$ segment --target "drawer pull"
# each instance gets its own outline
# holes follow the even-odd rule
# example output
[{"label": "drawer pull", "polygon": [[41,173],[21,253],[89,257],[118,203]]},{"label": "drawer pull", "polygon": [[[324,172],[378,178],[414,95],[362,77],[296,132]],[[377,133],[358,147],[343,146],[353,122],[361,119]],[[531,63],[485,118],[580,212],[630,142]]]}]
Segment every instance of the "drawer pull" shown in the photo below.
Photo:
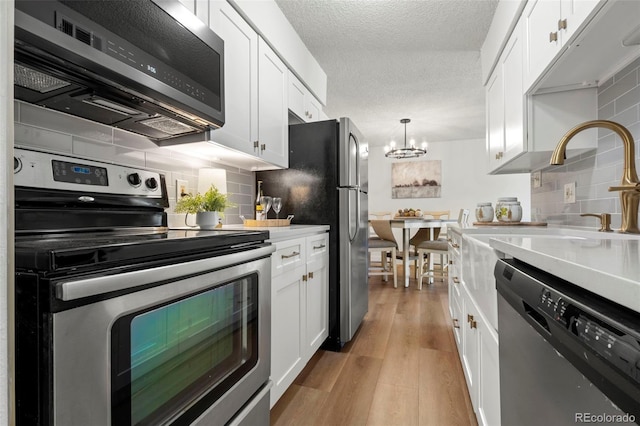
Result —
[{"label": "drawer pull", "polygon": [[457,329],[461,328],[460,327],[459,324],[458,319],[454,318],[453,321],[453,327]]},{"label": "drawer pull", "polygon": [[319,245],[321,246],[313,246],[313,249],[316,250],[322,249],[326,247],[326,245],[324,244]]},{"label": "drawer pull", "polygon": [[458,248],[460,247],[457,243],[453,243],[450,245],[454,248]]},{"label": "drawer pull", "polygon": [[281,258],[284,259],[293,258],[291,257],[299,256],[300,254],[299,252],[295,252],[295,250],[292,254],[288,255],[281,255]]},{"label": "drawer pull", "polygon": [[459,284],[460,282],[459,278],[454,276],[452,279],[455,284]]}]

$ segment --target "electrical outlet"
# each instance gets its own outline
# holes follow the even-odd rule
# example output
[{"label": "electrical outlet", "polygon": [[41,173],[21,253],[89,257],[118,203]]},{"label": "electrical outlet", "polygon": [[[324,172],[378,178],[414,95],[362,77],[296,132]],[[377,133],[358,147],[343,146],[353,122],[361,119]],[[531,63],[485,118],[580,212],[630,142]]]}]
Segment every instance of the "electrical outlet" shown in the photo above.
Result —
[{"label": "electrical outlet", "polygon": [[188,181],[179,179],[176,179],[176,201],[180,200],[183,196],[188,194]]},{"label": "electrical outlet", "polygon": [[533,183],[533,187],[536,188],[542,187],[541,186],[541,171],[537,171],[532,174]]},{"label": "electrical outlet", "polygon": [[564,203],[575,203],[576,201],[575,193],[576,191],[576,184],[575,182],[571,182],[564,185]]}]

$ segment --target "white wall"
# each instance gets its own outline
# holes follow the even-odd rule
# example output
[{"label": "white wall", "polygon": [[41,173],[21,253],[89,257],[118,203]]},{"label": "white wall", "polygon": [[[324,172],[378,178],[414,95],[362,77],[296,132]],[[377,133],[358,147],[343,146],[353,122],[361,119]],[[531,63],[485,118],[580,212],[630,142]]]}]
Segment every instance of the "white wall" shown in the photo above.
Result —
[{"label": "white wall", "polygon": [[[402,208],[411,208],[425,210],[450,210],[453,218],[457,218],[457,214],[462,207],[470,210],[470,222],[475,221],[475,207],[478,202],[491,202],[494,207],[498,197],[517,196],[523,208],[523,221],[530,221],[530,174],[488,175],[485,147],[485,141],[481,139],[443,142],[429,142],[427,155],[421,159],[405,160],[394,160],[384,157],[383,147],[370,147],[368,168],[369,172],[369,212],[386,211],[394,212]],[[402,161],[420,161],[423,160],[442,160],[442,185],[441,198],[404,199],[391,199],[391,163]],[[400,231],[396,236],[397,242],[401,241]]]}]

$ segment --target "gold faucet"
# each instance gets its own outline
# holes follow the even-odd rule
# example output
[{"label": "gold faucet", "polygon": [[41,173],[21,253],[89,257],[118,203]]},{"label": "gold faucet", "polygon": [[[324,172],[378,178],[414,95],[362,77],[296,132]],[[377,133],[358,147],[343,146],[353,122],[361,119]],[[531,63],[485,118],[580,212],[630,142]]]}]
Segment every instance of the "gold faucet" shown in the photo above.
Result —
[{"label": "gold faucet", "polygon": [[551,158],[550,164],[555,165],[560,165],[564,163],[566,146],[571,139],[578,133],[586,129],[599,127],[611,130],[618,134],[621,138],[623,143],[624,153],[623,173],[620,186],[609,187],[608,191],[616,191],[620,192],[620,198],[622,213],[622,223],[619,232],[624,233],[640,233],[638,226],[638,210],[640,202],[640,182],[636,173],[634,140],[629,130],[620,124],[612,121],[604,120],[591,120],[578,125],[569,131],[561,138],[554,151]]}]

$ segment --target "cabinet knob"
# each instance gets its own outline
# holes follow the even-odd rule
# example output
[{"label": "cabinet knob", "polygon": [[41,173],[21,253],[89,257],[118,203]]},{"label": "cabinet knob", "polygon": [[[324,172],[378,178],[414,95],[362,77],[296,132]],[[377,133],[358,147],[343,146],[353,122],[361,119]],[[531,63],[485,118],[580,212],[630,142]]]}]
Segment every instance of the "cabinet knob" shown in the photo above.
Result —
[{"label": "cabinet knob", "polygon": [[557,42],[558,40],[558,32],[551,32],[549,35],[549,42]]},{"label": "cabinet knob", "polygon": [[257,140],[253,142],[254,149],[258,149],[259,147],[259,141]]},{"label": "cabinet knob", "polygon": [[454,318],[453,321],[453,327],[458,329],[460,328],[459,324],[458,319]]},{"label": "cabinet knob", "polygon": [[477,322],[474,320],[472,320],[468,323],[470,324],[470,328],[472,329],[476,329],[477,327]]},{"label": "cabinet knob", "polygon": [[567,28],[567,20],[566,18],[558,21],[558,30],[566,30]]},{"label": "cabinet knob", "polygon": [[452,279],[455,284],[459,284],[460,281],[458,277],[453,277]]},{"label": "cabinet knob", "polygon": [[265,151],[266,149],[266,144],[261,144],[260,147],[261,151]]},{"label": "cabinet knob", "polygon": [[303,275],[302,277],[302,281],[306,282],[307,280],[307,275]]},{"label": "cabinet knob", "polygon": [[314,276],[313,272],[309,272],[308,274],[308,278],[311,279],[315,278],[314,277]]}]

